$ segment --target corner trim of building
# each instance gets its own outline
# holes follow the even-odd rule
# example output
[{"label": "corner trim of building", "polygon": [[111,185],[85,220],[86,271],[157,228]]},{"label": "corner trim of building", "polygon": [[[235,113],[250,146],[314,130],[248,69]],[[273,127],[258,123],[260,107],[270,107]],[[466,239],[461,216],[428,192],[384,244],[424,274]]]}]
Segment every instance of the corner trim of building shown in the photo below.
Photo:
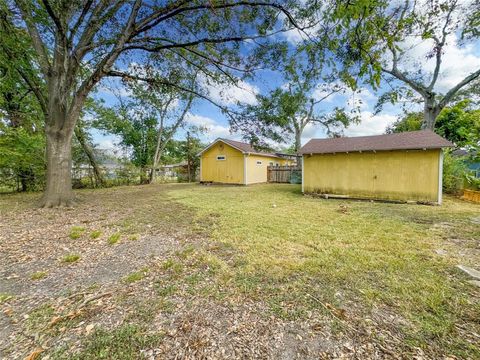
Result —
[{"label": "corner trim of building", "polygon": [[200,160],[199,173],[199,182],[201,183],[203,181],[202,176],[202,156],[200,156]]},{"label": "corner trim of building", "polygon": [[444,159],[443,149],[440,149],[439,159],[438,174],[438,197],[437,201],[438,205],[441,205],[442,203],[442,191],[443,185],[442,181],[443,177],[443,157]]},{"label": "corner trim of building", "polygon": [[244,185],[247,185],[248,183],[247,178],[248,180],[247,171],[247,158],[248,154],[244,154]]},{"label": "corner trim of building", "polygon": [[304,157],[302,154],[301,163],[301,182],[302,180],[301,187],[302,193],[304,193]]}]

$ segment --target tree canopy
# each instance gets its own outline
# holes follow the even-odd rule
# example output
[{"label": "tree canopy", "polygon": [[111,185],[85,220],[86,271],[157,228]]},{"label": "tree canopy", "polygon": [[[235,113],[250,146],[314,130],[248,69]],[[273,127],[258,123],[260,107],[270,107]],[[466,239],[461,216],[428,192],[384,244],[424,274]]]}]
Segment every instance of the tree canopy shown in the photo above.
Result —
[{"label": "tree canopy", "polygon": [[[462,2],[455,0],[431,0],[394,2],[378,0],[369,0],[356,2],[333,1],[323,13],[323,19],[331,24],[331,37],[330,46],[344,66],[344,76],[352,86],[359,86],[359,80],[364,80],[371,86],[377,90],[381,84],[391,88],[380,98],[384,102],[388,101],[395,103],[405,96],[412,98],[415,94],[420,97],[424,106],[422,127],[433,129],[438,115],[445,106],[455,99],[459,92],[473,85],[480,76],[480,64],[447,90],[438,86],[449,45],[458,40],[459,34],[468,34],[463,41],[478,43],[478,2]],[[427,44],[430,49],[424,58],[416,58],[411,51],[421,42]],[[433,60],[433,68],[426,67],[426,62]]]},{"label": "tree canopy", "polygon": [[[435,127],[435,132],[452,142],[458,147],[478,147],[480,144],[480,110],[470,108],[470,102],[466,100],[459,102],[453,106],[444,108],[438,116]],[[387,129],[387,133],[391,133],[421,130],[422,120],[423,113],[418,112],[411,112],[406,114]]]},{"label": "tree canopy", "polygon": [[[127,82],[134,80],[144,81],[159,87],[170,87],[187,92],[193,92],[188,86],[192,74],[201,71],[207,82],[230,81],[234,84],[239,74],[246,72],[257,63],[255,59],[268,53],[269,45],[265,39],[269,36],[295,26],[295,21],[287,9],[294,1],[287,1],[281,5],[272,1],[239,1],[227,2],[171,0],[167,1],[117,1],[97,0],[75,1],[68,0],[31,2],[22,0],[1,0],[0,7],[2,23],[1,34],[5,67],[14,72],[35,96],[44,118],[46,139],[47,171],[46,189],[43,200],[44,207],[70,204],[73,198],[70,170],[72,162],[71,147],[73,132],[89,94],[106,77],[117,77]],[[242,47],[242,42],[248,40],[264,46],[258,52],[255,45],[251,51]],[[196,95],[209,100],[208,94],[194,91]],[[15,44],[24,44],[27,51],[15,47]]]}]

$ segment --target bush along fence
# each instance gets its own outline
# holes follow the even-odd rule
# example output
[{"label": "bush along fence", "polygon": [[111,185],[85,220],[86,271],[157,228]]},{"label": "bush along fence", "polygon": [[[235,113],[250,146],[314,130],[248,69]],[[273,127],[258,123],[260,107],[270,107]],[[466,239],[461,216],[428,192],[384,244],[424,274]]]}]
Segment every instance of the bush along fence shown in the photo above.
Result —
[{"label": "bush along fence", "polygon": [[268,182],[275,183],[285,183],[300,184],[302,180],[301,177],[301,168],[297,166],[270,166],[267,168]]}]

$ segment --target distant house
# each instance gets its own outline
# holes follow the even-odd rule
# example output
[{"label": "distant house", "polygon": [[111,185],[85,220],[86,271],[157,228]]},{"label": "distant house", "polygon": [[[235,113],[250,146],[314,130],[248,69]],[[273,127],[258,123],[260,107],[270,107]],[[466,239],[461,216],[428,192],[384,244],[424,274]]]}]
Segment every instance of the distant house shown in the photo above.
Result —
[{"label": "distant house", "polygon": [[303,160],[302,183],[302,192],[307,193],[316,193],[355,198],[441,203],[442,197],[443,148],[454,146],[450,142],[431,131],[419,131],[373,136],[335,138],[329,139],[311,139],[300,151]]},{"label": "distant house", "polygon": [[206,182],[230,184],[242,184],[246,185],[250,184],[267,182],[267,167],[293,164],[295,158],[288,155],[277,153],[269,153],[256,150],[249,144],[233,140],[218,138],[199,153],[200,159],[200,182]]},{"label": "distant house", "polygon": [[182,172],[186,172],[187,170],[188,165],[186,161],[185,161],[178,163],[174,164],[170,164],[160,165],[156,170],[155,168],[156,174],[157,176],[161,177],[170,178],[174,178],[178,177],[178,174]]}]

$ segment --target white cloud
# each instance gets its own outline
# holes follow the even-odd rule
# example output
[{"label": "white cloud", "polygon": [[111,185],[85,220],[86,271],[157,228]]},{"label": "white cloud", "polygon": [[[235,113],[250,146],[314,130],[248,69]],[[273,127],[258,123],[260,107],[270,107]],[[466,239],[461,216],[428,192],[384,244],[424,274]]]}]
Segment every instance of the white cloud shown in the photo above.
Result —
[{"label": "white cloud", "polygon": [[95,130],[91,131],[96,148],[106,151],[108,154],[118,156],[127,156],[127,151],[123,147],[119,145],[121,141],[121,137],[111,134],[107,134],[107,135]]},{"label": "white cloud", "polygon": [[293,44],[297,44],[305,40],[305,35],[301,33],[302,32],[295,28],[293,29],[292,29],[283,33],[283,37],[289,42]]},{"label": "white cloud", "polygon": [[347,109],[351,110],[357,108],[357,107],[361,110],[368,110],[370,102],[377,99],[375,95],[367,88],[361,88],[354,92],[350,90],[346,92],[347,102],[346,100]]},{"label": "white cloud", "polygon": [[[317,86],[311,95],[313,99],[318,101],[331,93],[331,90],[322,86]],[[321,102],[325,102],[330,103],[332,102],[337,98],[343,94],[341,93],[334,93],[327,97]]]},{"label": "white cloud", "polygon": [[398,118],[394,115],[388,114],[383,114],[375,115],[369,111],[363,111],[361,114],[361,120],[360,124],[352,125],[344,131],[346,136],[357,136],[374,135],[383,134],[388,126]]},{"label": "white cloud", "polygon": [[238,85],[230,84],[224,84],[215,82],[212,80],[208,80],[204,77],[200,77],[199,81],[200,85],[206,89],[209,97],[214,101],[222,105],[234,105],[238,103],[248,104],[253,105],[257,103],[256,95],[259,93],[259,89],[254,85],[242,80],[238,81]]},{"label": "white cloud", "polygon": [[187,113],[186,118],[187,122],[192,125],[205,128],[206,132],[203,137],[207,140],[211,141],[219,137],[227,138],[231,138],[230,129],[229,127],[224,125],[220,124],[213,119],[208,117],[196,114]]},{"label": "white cloud", "polygon": [[108,137],[106,137],[102,139],[99,139],[99,141],[97,141],[97,145],[100,149],[109,151],[113,151],[117,149],[118,149],[118,147],[112,138]]},{"label": "white cloud", "polygon": [[[477,70],[480,66],[480,56],[476,47],[472,44],[460,45],[458,36],[455,34],[451,34],[447,37],[446,44],[443,49],[442,62],[438,79],[434,89],[438,92],[445,93],[454,86],[471,73]],[[399,46],[405,51],[399,64],[399,68],[411,74],[417,74],[420,69],[425,78],[425,85],[431,80],[436,63],[435,58],[430,56],[434,47],[434,41],[431,39],[422,40],[417,37],[410,37]]]}]

